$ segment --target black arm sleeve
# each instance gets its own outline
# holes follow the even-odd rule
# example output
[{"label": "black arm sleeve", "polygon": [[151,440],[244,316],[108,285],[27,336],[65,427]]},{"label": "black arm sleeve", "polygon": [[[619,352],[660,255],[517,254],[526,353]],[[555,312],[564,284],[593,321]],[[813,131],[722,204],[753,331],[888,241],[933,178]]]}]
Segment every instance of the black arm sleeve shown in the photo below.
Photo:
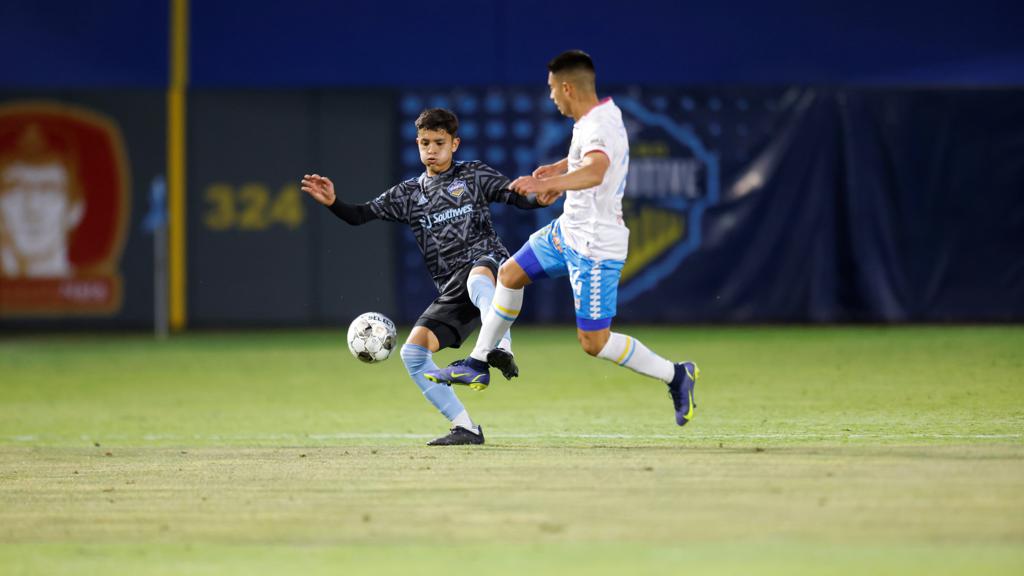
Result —
[{"label": "black arm sleeve", "polygon": [[354,205],[345,203],[336,197],[334,203],[327,208],[336,216],[351,225],[360,225],[377,218],[368,204],[362,204]]},{"label": "black arm sleeve", "polygon": [[527,196],[524,196],[514,192],[507,203],[521,209],[535,209],[543,207],[538,201],[535,194],[531,194]]}]

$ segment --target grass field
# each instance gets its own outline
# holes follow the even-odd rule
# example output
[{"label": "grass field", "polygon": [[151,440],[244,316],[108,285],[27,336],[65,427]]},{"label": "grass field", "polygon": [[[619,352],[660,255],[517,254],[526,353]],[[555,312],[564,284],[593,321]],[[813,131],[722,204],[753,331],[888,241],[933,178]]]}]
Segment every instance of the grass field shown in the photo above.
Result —
[{"label": "grass field", "polygon": [[[571,327],[518,330],[515,342],[524,377],[480,392],[458,390],[474,418],[486,428],[486,446],[432,449],[423,445],[448,427],[406,376],[398,356],[379,366],[363,366],[348,355],[340,334],[323,332],[210,333],[181,336],[159,344],[143,336],[10,336],[0,341],[0,574],[674,574],[1024,574],[1024,327],[627,329],[657,351],[701,363],[697,419],[684,429],[676,428],[665,387],[580,352]],[[439,364],[459,357],[449,350],[438,355]]]}]

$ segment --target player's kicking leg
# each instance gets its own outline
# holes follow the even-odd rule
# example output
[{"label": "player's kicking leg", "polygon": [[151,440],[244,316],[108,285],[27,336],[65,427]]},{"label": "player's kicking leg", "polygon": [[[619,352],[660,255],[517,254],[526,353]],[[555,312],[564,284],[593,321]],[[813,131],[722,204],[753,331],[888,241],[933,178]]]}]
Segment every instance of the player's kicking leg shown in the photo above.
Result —
[{"label": "player's kicking leg", "polygon": [[610,318],[606,319],[608,324],[604,329],[596,327],[603,323],[605,319],[592,320],[577,318],[579,326],[581,322],[589,328],[595,329],[585,330],[581,325],[578,329],[578,337],[582,347],[590,355],[605,359],[644,375],[665,382],[673,402],[677,424],[682,427],[692,420],[696,406],[694,392],[696,382],[699,377],[699,370],[696,364],[691,362],[672,363],[653,352],[637,339],[627,335],[610,331]]},{"label": "player's kicking leg", "polygon": [[428,401],[452,423],[452,428],[448,435],[440,437],[428,443],[430,445],[447,445],[484,444],[483,429],[472,421],[466,409],[450,387],[432,382],[424,377],[424,372],[438,369],[432,358],[432,354],[440,348],[440,344],[435,334],[429,329],[423,326],[416,326],[401,349],[400,354],[410,376],[421,390]]},{"label": "player's kicking leg", "polygon": [[558,225],[556,221],[534,233],[515,255],[504,262],[499,269],[496,286],[490,307],[484,318],[474,349],[468,358],[457,364],[444,369],[427,371],[424,376],[432,382],[467,385],[476,389],[485,389],[489,384],[489,365],[495,365],[495,348],[501,338],[510,328],[518,316],[522,305],[525,286],[538,279],[566,275],[566,269],[562,245],[559,239]]},{"label": "player's kicking leg", "polygon": [[494,353],[502,335],[506,334],[519,314],[523,299],[524,288],[530,281],[526,274],[513,257],[506,261],[499,270],[497,283],[489,310],[485,316],[474,348],[469,357],[463,361],[442,369],[426,371],[425,376],[430,381],[442,384],[463,384],[477,390],[485,389],[489,384],[489,361],[499,360]]},{"label": "player's kicking leg", "polygon": [[[477,266],[472,269],[467,280],[468,293],[471,301],[480,311],[481,320],[485,321],[492,304],[495,291],[496,279],[491,269],[487,266]],[[489,352],[486,359],[489,365],[499,369],[507,380],[519,376],[519,370],[512,351],[510,330],[506,330],[495,348]],[[497,268],[497,262],[492,261],[493,265]]]},{"label": "player's kicking leg", "polygon": [[694,399],[694,387],[700,372],[695,363],[687,362],[674,364],[653,352],[637,339],[627,335],[611,331],[611,324],[616,312],[618,282],[624,262],[611,260],[596,261],[574,256],[568,263],[571,277],[577,279],[574,289],[577,295],[576,306],[578,337],[582,347],[589,355],[605,359],[644,375],[666,383],[675,409],[676,423],[680,426],[686,425],[693,417],[696,406]]}]

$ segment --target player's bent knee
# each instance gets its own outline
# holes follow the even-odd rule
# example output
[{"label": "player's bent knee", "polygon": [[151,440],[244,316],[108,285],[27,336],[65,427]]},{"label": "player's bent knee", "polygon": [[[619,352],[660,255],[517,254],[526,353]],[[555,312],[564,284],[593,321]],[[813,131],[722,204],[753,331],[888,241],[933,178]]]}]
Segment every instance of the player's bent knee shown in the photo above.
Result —
[{"label": "player's bent knee", "polygon": [[593,357],[598,356],[602,347],[595,346],[592,342],[587,341],[583,341],[581,344],[584,351],[589,355]]},{"label": "player's bent knee", "polygon": [[490,279],[493,285],[495,278],[494,274],[491,269],[485,266],[476,266],[470,271],[469,275],[469,279],[473,279],[474,276],[483,276]]},{"label": "player's bent knee", "polygon": [[[439,341],[436,335],[430,329],[423,326],[415,326],[410,333],[405,344],[418,346],[426,349],[431,352],[437,352],[440,347]],[[402,348],[403,359],[405,346]]]},{"label": "player's bent knee", "polygon": [[578,339],[584,351],[591,356],[598,356],[608,341],[609,335],[603,331],[601,332],[590,332],[578,331]]},{"label": "player's bent knee", "polygon": [[503,263],[499,269],[498,278],[502,285],[508,288],[515,289],[523,288],[530,283],[530,279],[526,273],[513,257]]}]

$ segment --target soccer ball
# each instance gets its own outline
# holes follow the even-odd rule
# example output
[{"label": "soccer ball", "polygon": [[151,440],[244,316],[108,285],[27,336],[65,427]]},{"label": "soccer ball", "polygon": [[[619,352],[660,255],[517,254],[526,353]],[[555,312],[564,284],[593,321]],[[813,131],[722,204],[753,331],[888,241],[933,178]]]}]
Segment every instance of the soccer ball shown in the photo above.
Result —
[{"label": "soccer ball", "polygon": [[349,326],[347,338],[349,350],[357,359],[367,363],[374,363],[386,360],[390,355],[395,347],[397,340],[397,333],[395,325],[390,319],[382,314],[374,312],[368,312],[357,317]]}]

